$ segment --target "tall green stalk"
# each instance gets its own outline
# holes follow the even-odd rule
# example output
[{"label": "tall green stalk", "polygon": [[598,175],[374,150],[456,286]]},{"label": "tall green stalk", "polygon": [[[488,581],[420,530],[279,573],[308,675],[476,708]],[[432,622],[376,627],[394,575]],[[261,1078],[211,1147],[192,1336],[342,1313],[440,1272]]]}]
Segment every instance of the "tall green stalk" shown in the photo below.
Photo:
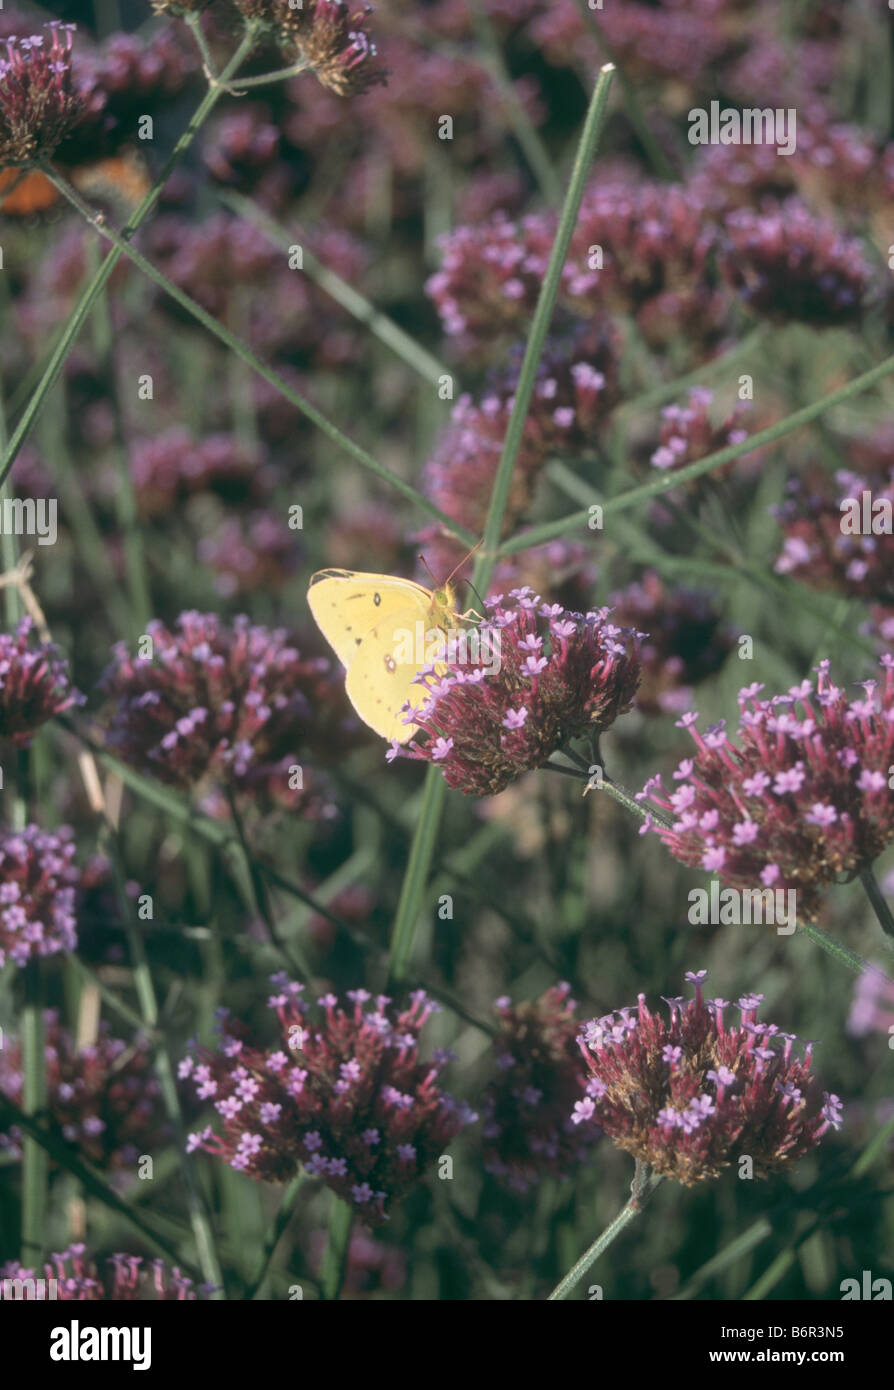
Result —
[{"label": "tall green stalk", "polygon": [[331,1199],[327,1245],[321,1270],[321,1295],[324,1300],[337,1300],[340,1294],[345,1274],[353,1216],[352,1207],[333,1193]]},{"label": "tall green stalk", "polygon": [[[495,566],[514,470],[533,393],[542,352],[559,291],[561,277],[580,207],[589,170],[605,122],[613,68],[606,64],[597,80],[579,143],[556,234],[530,330],[485,523],[483,545],[476,562],[472,584],[484,594]],[[411,956],[440,821],[446,789],[440,771],[431,765],[427,772],[420,815],[405,874],[392,933],[390,953],[390,979],[397,981],[404,979]]]},{"label": "tall green stalk", "polygon": [[631,1185],[631,1195],[624,1207],[562,1279],[549,1296],[548,1301],[561,1301],[569,1296],[598,1258],[620,1234],[642,1211],[662,1179],[661,1175],[655,1174],[637,1158],[634,1180]]}]

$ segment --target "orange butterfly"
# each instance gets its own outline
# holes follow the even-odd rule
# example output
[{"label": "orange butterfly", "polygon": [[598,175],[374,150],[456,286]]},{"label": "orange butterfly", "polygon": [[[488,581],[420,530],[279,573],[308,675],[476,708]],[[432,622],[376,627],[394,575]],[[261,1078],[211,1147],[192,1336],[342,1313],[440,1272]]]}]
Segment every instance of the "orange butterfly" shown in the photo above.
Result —
[{"label": "orange butterfly", "polygon": [[[108,204],[125,220],[144,199],[151,186],[147,169],[141,158],[134,152],[127,151],[120,155],[59,170],[81,194]],[[40,171],[9,168],[0,171],[0,214],[15,217],[29,217],[46,211],[60,201],[62,195]]]}]

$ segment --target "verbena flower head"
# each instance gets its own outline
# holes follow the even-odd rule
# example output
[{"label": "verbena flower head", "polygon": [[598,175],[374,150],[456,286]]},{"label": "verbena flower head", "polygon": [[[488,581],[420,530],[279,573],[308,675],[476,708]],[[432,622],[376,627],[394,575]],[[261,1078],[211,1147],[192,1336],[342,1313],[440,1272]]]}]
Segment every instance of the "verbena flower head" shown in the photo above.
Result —
[{"label": "verbena flower head", "polygon": [[155,620],[146,627],[154,649],[150,657],[131,656],[123,643],[114,648],[114,660],[102,679],[104,689],[114,703],[108,716],[106,741],[127,763],[186,789],[206,782],[242,791],[267,791],[279,804],[299,804],[301,792],[290,788],[290,767],[299,766],[311,733],[325,738],[322,724],[331,706],[329,664],[323,659],[303,658],[282,630],[253,625],[245,615],[226,623],[213,614],[181,613],[175,632]]},{"label": "verbena flower head", "polygon": [[758,212],[745,208],[734,211],[725,219],[720,264],[728,281],[752,311],[778,322],[794,320],[822,327],[859,321],[873,278],[859,241],[844,237],[835,223],[815,216],[795,201],[771,211]]},{"label": "verbena flower head", "polygon": [[279,28],[285,50],[298,60],[304,59],[322,84],[340,96],[354,96],[387,82],[387,71],[379,64],[377,47],[367,31],[369,17],[373,12],[373,6],[350,0],[305,0],[301,7],[291,8],[287,0],[276,0],[270,10],[275,11],[274,22]]},{"label": "verbena flower head", "polygon": [[[420,698],[407,712],[407,722],[419,725],[419,731],[406,746],[393,745],[387,757],[408,756],[438,764],[448,785],[476,796],[497,794],[525,772],[543,766],[554,752],[576,737],[602,732],[630,707],[641,675],[636,649],[639,634],[610,623],[608,608],[585,614],[566,612],[559,604],[547,604],[527,586],[511,592],[507,604],[497,595],[484,605],[488,613],[480,626],[464,634],[478,643],[479,665],[464,662],[462,645],[445,649],[445,662],[440,668],[430,667],[420,676]],[[475,655],[475,646],[467,646],[466,655]]]},{"label": "verbena flower head", "polygon": [[233,435],[218,432],[197,440],[188,431],[175,427],[148,438],[135,441],[130,449],[130,467],[141,515],[162,517],[197,493],[212,493],[224,503],[239,506],[263,499],[279,477],[277,470],[265,460],[262,449]]},{"label": "verbena flower head", "polygon": [[[717,239],[717,227],[690,190],[680,187],[636,182],[630,179],[596,180],[586,190],[561,278],[560,303],[565,312],[588,323],[596,310],[632,313],[651,345],[660,346],[685,334],[697,345],[715,343],[729,316],[729,292],[716,284],[709,260]],[[445,331],[466,351],[480,349],[506,333],[525,333],[546,271],[556,229],[555,215],[537,213],[513,222],[500,214],[480,227],[460,227],[442,238],[442,265],[425,286],[440,312]],[[602,250],[601,267],[593,248]]]},{"label": "verbena flower head", "polygon": [[45,831],[35,824],[29,824],[18,832],[0,826],[0,968],[9,960],[21,967],[30,959],[76,949],[77,941],[74,907],[79,875],[73,863],[74,849],[71,830],[65,826],[55,832]]},{"label": "verbena flower head", "polygon": [[219,1052],[200,1051],[181,1065],[180,1074],[194,1085],[200,1100],[212,1102],[220,1117],[220,1131],[210,1127],[190,1137],[190,1145],[220,1157],[237,1170],[261,1181],[284,1182],[302,1166],[345,1200],[368,1227],[387,1220],[391,1204],[405,1196],[463,1126],[475,1118],[438,1087],[438,1076],[448,1059],[447,1053],[425,1062],[419,1055],[419,1033],[436,1006],[417,990],[407,1008],[398,1011],[387,996],[373,997],[364,989],[349,991],[344,1008],[333,994],[322,995],[313,1011],[300,997],[303,987],[277,974],[270,1003],[279,1018],[281,1042],[267,1050],[250,1041],[243,1026],[226,1019]]},{"label": "verbena flower head", "polygon": [[575,1018],[576,1004],[570,997],[570,984],[561,984],[546,991],[540,998],[513,1006],[507,998],[496,1001],[500,1029],[494,1043],[497,1076],[486,1088],[482,1101],[483,1168],[510,1189],[523,1193],[549,1176],[567,1179],[587,1157],[599,1131],[594,1125],[575,1125],[570,1118],[574,1103],[583,1096],[585,1077],[576,1040],[580,1024]]},{"label": "verbena flower head", "polygon": [[[713,391],[702,386],[690,389],[687,405],[673,404],[662,408],[658,447],[651,455],[650,464],[661,471],[674,471],[728,446],[744,442],[748,434],[745,425],[751,410],[750,402],[739,402],[727,417],[717,423],[712,419]],[[736,460],[716,471],[712,476],[722,477],[742,465]],[[741,462],[750,469],[754,469],[754,453]],[[695,478],[689,485],[697,488],[704,480]]]},{"label": "verbena flower head", "polygon": [[5,57],[0,57],[0,166],[23,165],[51,156],[78,119],[82,107],[72,88],[71,55],[73,26],[52,22],[39,33],[24,38],[10,37],[0,41],[0,48],[5,49]]},{"label": "verbena flower head", "polygon": [[657,833],[679,861],[708,870],[735,888],[796,890],[798,915],[810,920],[816,916],[822,888],[843,876],[851,877],[870,864],[894,838],[894,798],[888,783],[889,768],[894,762],[894,656],[882,656],[883,680],[863,682],[860,695],[850,698],[829,680],[829,661],[820,662],[816,684],[806,680],[783,695],[759,699],[763,686],[755,684],[740,691],[738,743],[727,735],[723,721],[702,734],[695,728],[696,713],[685,714],[678,725],[688,729],[697,747],[694,757],[685,759],[673,774],[677,790],[666,794],[659,777],[651,779],[637,799],[651,801],[674,815],[670,829],[648,820],[643,828]]},{"label": "verbena flower head", "polygon": [[[695,986],[695,998],[685,1003],[682,998],[667,999],[670,1021],[651,1013],[641,993],[636,1007],[627,1007],[586,1024],[579,1042],[590,1073],[586,1097],[575,1106],[575,1121],[598,1124],[615,1144],[661,1175],[687,1186],[715,1177],[741,1157],[750,1157],[756,1179],[786,1170],[813,1147],[829,1127],[841,1127],[841,1101],[825,1092],[821,1106],[814,1097],[811,1044],[805,1044],[803,1058],[795,1055],[796,1038],[756,1018],[763,995],[745,995],[734,1006],[722,999],[704,1000],[702,990],[706,972],[688,972],[684,978]],[[739,1022],[727,1021],[731,1009],[739,1010]]]},{"label": "verbena flower head", "polygon": [[[111,1036],[107,1026],[102,1024],[95,1043],[79,1047],[69,1031],[61,1026],[56,1010],[45,1013],[47,1088],[47,1110],[80,1157],[119,1174],[134,1173],[139,1155],[154,1151],[166,1138],[159,1083],[154,1073],[152,1055],[142,1038],[129,1043]],[[21,1106],[24,1082],[20,1039],[9,1038],[0,1053],[0,1093]],[[0,1147],[20,1155],[21,1133],[14,1127],[6,1134],[0,1134]]]},{"label": "verbena flower head", "polygon": [[14,1260],[0,1267],[0,1282],[9,1279],[21,1283],[12,1296],[29,1301],[56,1299],[63,1301],[193,1301],[208,1298],[213,1290],[209,1285],[197,1286],[175,1266],[170,1269],[162,1259],[145,1261],[142,1257],[119,1253],[108,1256],[102,1274],[84,1244],[73,1244],[63,1251],[51,1254],[40,1275]]},{"label": "verbena flower head", "polygon": [[51,644],[34,644],[31,640],[33,621],[26,616],[19,624],[15,634],[0,633],[0,740],[9,739],[19,747],[27,747],[40,727],[50,719],[84,700],[70,684],[68,663]]},{"label": "verbena flower head", "polygon": [[[831,588],[850,596],[890,600],[894,592],[894,536],[880,529],[879,534],[863,533],[863,493],[870,493],[870,505],[885,501],[894,508],[894,428],[887,427],[865,442],[863,449],[854,441],[847,449],[857,468],[837,470],[833,479],[821,473],[794,478],[788,486],[786,500],[773,511],[786,536],[774,568],[780,573],[790,574],[816,588]],[[854,533],[843,529],[842,503],[848,498],[858,503],[859,529]],[[883,460],[868,459],[865,471],[861,466],[861,454],[881,453]]]}]

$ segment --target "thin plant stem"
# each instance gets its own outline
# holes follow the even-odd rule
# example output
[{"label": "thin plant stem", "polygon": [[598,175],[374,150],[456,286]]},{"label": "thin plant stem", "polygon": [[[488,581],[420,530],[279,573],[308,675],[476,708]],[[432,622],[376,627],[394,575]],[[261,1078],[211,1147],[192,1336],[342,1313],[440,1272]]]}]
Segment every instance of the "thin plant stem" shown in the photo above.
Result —
[{"label": "thin plant stem", "polygon": [[[630,121],[655,171],[662,179],[671,180],[676,178],[675,172],[653,133],[640,103],[635,87],[626,76],[622,68],[617,68],[619,82]],[[586,0],[578,0],[578,5],[590,26],[597,45],[607,60],[616,63],[616,56],[603,30],[598,26],[595,13],[588,5]]]},{"label": "thin plant stem", "polygon": [[[4,451],[0,465],[0,486],[5,481],[20,450],[59,375],[83,325],[124,253],[120,247],[116,247],[104,260],[83,291],[64,328],[57,343]],[[126,244],[153,210],[172,171],[188,151],[199,131],[225,92],[221,84],[236,72],[255,44],[257,24],[249,24],[241,42],[222,73],[220,81],[211,84],[186,128],[178,140],[154,184],[121,233],[121,241]]]},{"label": "thin plant stem", "polygon": [[622,401],[616,408],[614,414],[619,415],[650,409],[667,401],[689,389],[726,374],[733,365],[739,365],[756,351],[765,341],[770,331],[767,325],[763,324],[754,329],[732,348],[702,366]]},{"label": "thin plant stem", "polygon": [[[44,1003],[40,961],[32,958],[25,966],[25,1002],[22,1016],[21,1035],[23,1082],[23,1110],[30,1117],[38,1117],[45,1107],[47,1094],[46,1081]],[[22,1263],[27,1267],[39,1266],[44,1254],[44,1223],[47,1205],[48,1179],[48,1158],[46,1152],[32,1135],[26,1132],[22,1144],[22,1222],[21,1237]]]},{"label": "thin plant stem", "polygon": [[302,60],[286,68],[275,70],[255,76],[241,79],[237,82],[231,84],[229,88],[231,94],[240,95],[248,89],[284,81],[301,74],[311,67],[307,60]]},{"label": "thin plant stem", "polygon": [[97,297],[94,318],[95,342],[102,367],[110,383],[110,399],[115,428],[114,452],[117,469],[117,484],[115,490],[115,506],[123,544],[126,578],[131,611],[131,640],[143,634],[152,615],[152,607],[148,579],[148,570],[134,482],[127,450],[127,435],[115,365],[116,359],[113,327],[107,288]]},{"label": "thin plant stem", "polygon": [[[667,493],[694,479],[776,441],[797,428],[812,421],[834,406],[861,394],[894,373],[894,356],[890,356],[866,372],[774,424],[749,436],[739,443],[727,446],[703,458],[649,482],[607,499],[603,505],[603,514],[614,513]],[[500,558],[538,545],[562,535],[588,522],[591,512],[586,508],[545,524],[533,527],[503,543],[497,552]]]},{"label": "thin plant stem", "polygon": [[876,880],[870,865],[859,872],[859,879],[863,886],[880,926],[888,937],[894,938],[894,915]]},{"label": "thin plant stem", "polygon": [[557,1301],[567,1299],[598,1258],[613,1242],[617,1237],[643,1210],[655,1190],[662,1180],[662,1176],[652,1172],[647,1165],[637,1159],[635,1175],[631,1187],[631,1195],[627,1203],[553,1290],[546,1301]]},{"label": "thin plant stem", "polygon": [[[846,968],[858,974],[864,974],[872,968],[867,961],[855,952],[811,923],[798,923],[795,930],[812,941]],[[887,983],[894,984],[887,976],[883,976]]]},{"label": "thin plant stem", "polygon": [[406,976],[421,911],[422,898],[427,880],[442,813],[446,790],[446,785],[438,768],[431,766],[427,771],[423,792],[422,805],[403,880],[391,939],[389,955],[389,978],[395,982],[402,982]]},{"label": "thin plant stem", "polygon": [[[534,389],[538,369],[589,170],[605,122],[613,69],[607,64],[597,80],[581,136],[548,265],[538,299],[515,392],[515,397],[488,508],[483,541],[471,580],[474,587],[484,593],[492,575],[510,491],[511,482]],[[439,769],[432,765],[427,770],[418,825],[413,841],[393,927],[389,959],[391,980],[402,980],[411,955],[443,807],[446,787]]]},{"label": "thin plant stem", "polygon": [[[8,530],[4,527],[0,527],[0,573],[12,573],[16,568],[19,556],[17,539],[12,529]],[[11,630],[22,615],[23,609],[17,585],[10,581],[3,586],[3,599],[5,622]],[[0,379],[0,451],[6,447],[7,437],[6,410],[2,377]],[[11,479],[0,487],[0,510],[6,497],[12,497],[13,489]],[[4,283],[3,290],[4,309],[8,310],[9,296]]]},{"label": "thin plant stem", "polygon": [[330,1208],[327,1244],[322,1265],[320,1278],[321,1296],[325,1301],[336,1301],[340,1295],[347,1263],[348,1250],[353,1219],[353,1212],[349,1205],[333,1193]]},{"label": "thin plant stem", "polygon": [[226,792],[233,822],[240,848],[243,864],[248,877],[249,891],[248,896],[250,908],[257,912],[266,926],[272,942],[283,955],[291,968],[306,983],[312,979],[313,973],[310,964],[298,943],[293,942],[288,946],[283,943],[277,925],[275,912],[270,897],[269,887],[252,852],[232,787],[227,787]]},{"label": "thin plant stem", "polygon": [[244,1295],[244,1301],[252,1301],[258,1296],[266,1280],[267,1274],[278,1243],[292,1219],[305,1176],[303,1169],[291,1180],[286,1189],[258,1256],[249,1284]]},{"label": "thin plant stem", "polygon": [[589,171],[604,125],[614,69],[609,63],[602,68],[593,92],[577,151],[548,264],[537,302],[515,391],[514,400],[487,514],[484,532],[484,544],[478,558],[472,583],[483,592],[490,580],[497,557],[515,464],[521,444],[545,341],[557,299],[563,270],[580,208]]},{"label": "thin plant stem", "polygon": [[[454,370],[449,368],[333,270],[322,264],[305,245],[302,249],[303,267],[309,278],[427,382],[438,387],[443,377],[451,377],[455,388],[462,389]],[[286,251],[294,243],[295,237],[277,223],[263,209],[242,195],[227,190],[219,196],[222,204],[256,226],[273,244]]]},{"label": "thin plant stem", "polygon": [[472,19],[479,40],[487,54],[486,65],[496,84],[507,109],[513,132],[537,180],[542,194],[551,206],[557,205],[561,196],[561,185],[555,169],[555,163],[525,108],[509,72],[498,37],[482,0],[472,0],[471,9]]},{"label": "thin plant stem", "polygon": [[130,259],[151,280],[293,405],[331,440],[356,461],[392,486],[398,492],[435,520],[464,543],[472,545],[477,539],[398,475],[381,463],[343,432],[277,373],[263,363],[246,343],[177,287],[145,257],[105,224],[102,218],[90,209],[57,171],[46,165],[43,172],[99,234],[111,242],[115,248]]}]

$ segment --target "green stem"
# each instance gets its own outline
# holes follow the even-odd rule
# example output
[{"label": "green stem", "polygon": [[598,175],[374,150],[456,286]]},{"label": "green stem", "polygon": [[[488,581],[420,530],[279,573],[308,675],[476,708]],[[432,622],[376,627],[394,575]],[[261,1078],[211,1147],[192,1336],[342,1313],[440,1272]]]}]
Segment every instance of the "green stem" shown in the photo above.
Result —
[{"label": "green stem", "polygon": [[438,767],[430,766],[427,771],[420,814],[412,844],[403,881],[391,939],[389,958],[389,978],[396,983],[405,979],[421,911],[421,902],[428,876],[446,792],[446,785]]},{"label": "green stem", "polygon": [[[816,943],[839,963],[855,973],[862,974],[872,969],[866,960],[813,924],[806,923],[796,925],[796,931]],[[894,983],[886,975],[880,976],[890,984]]]},{"label": "green stem", "polygon": [[328,1240],[321,1271],[321,1297],[326,1300],[333,1301],[338,1299],[345,1274],[353,1215],[352,1210],[348,1204],[333,1193],[331,1201],[328,1231]]},{"label": "green stem", "polygon": [[245,896],[249,910],[257,913],[264,922],[272,942],[287,960],[290,968],[305,984],[313,979],[313,974],[310,964],[299,944],[294,941],[287,946],[281,939],[267,882],[260,867],[252,853],[233,788],[227,787],[227,797],[241,853],[241,857],[247,880]]},{"label": "green stem", "polygon": [[[675,180],[677,176],[650,128],[640,103],[636,89],[621,68],[617,68],[618,77],[630,121],[656,173],[664,180]],[[585,0],[577,0],[586,22],[591,24],[596,43],[607,60],[615,63],[615,54],[603,31],[596,22],[596,16]]]},{"label": "green stem", "polygon": [[565,1300],[599,1257],[617,1237],[642,1211],[662,1179],[661,1175],[653,1174],[647,1166],[637,1159],[635,1176],[631,1188],[631,1197],[615,1218],[604,1230],[553,1290],[547,1301]]},{"label": "green stem", "polygon": [[739,365],[755,352],[767,338],[769,330],[767,325],[762,324],[753,330],[738,344],[698,368],[648,389],[622,402],[616,407],[615,414],[638,413],[663,404],[693,387],[702,385],[727,373],[732,366]]},{"label": "green stem", "polygon": [[115,492],[115,507],[123,544],[126,579],[131,612],[130,639],[134,640],[144,633],[153,611],[148,580],[148,572],[135,488],[127,448],[127,436],[116,369],[116,346],[107,289],[103,291],[96,299],[95,328],[95,341],[100,362],[108,380],[111,405],[115,428],[114,451],[118,477]]},{"label": "green stem", "polygon": [[[426,381],[438,388],[444,376],[452,377],[455,387],[461,390],[461,383],[456,382],[456,374],[335,272],[323,265],[305,245],[303,251],[303,267],[310,279]],[[294,244],[294,236],[274,221],[262,208],[238,193],[225,192],[220,195],[221,203],[255,226],[275,245],[286,251]]]},{"label": "green stem", "polygon": [[561,185],[555,169],[555,163],[527,112],[511,77],[494,27],[481,0],[472,0],[471,13],[478,38],[488,55],[486,63],[507,108],[513,132],[537,180],[542,194],[550,205],[556,206],[561,195]]},{"label": "green stem", "polygon": [[[15,569],[18,561],[18,549],[17,538],[13,532],[0,527],[0,573],[9,573]],[[23,612],[20,593],[16,584],[7,582],[2,589],[5,621],[10,630],[15,627]],[[6,447],[7,436],[6,409],[2,379],[0,379],[0,450]],[[4,498],[13,496],[13,486],[11,480],[0,487],[0,510],[3,506]],[[4,284],[3,304],[4,310],[9,311],[9,295]]]},{"label": "green stem", "polygon": [[302,1169],[292,1180],[287,1187],[258,1257],[251,1279],[244,1296],[244,1301],[252,1301],[257,1297],[265,1281],[269,1267],[277,1246],[292,1218],[305,1176]]},{"label": "green stem", "polygon": [[894,938],[894,918],[889,905],[878,885],[871,867],[867,867],[860,872],[859,877],[868,897],[882,930],[890,937]]},{"label": "green stem", "polygon": [[606,118],[608,101],[614,69],[610,64],[602,68],[595,86],[578,147],[547,268],[538,299],[515,392],[515,396],[489,506],[484,533],[484,544],[471,582],[483,592],[489,582],[497,557],[514,467],[521,444],[545,340],[558,295],[562,274],[581,204],[589,171]]},{"label": "green stem", "polygon": [[[485,523],[483,546],[475,566],[471,584],[484,595],[493,571],[511,485],[512,476],[522,439],[544,344],[558,294],[561,277],[586,184],[587,176],[605,120],[613,70],[609,64],[600,73],[583,127],[550,258],[533,317]],[[403,981],[411,954],[441,816],[446,788],[439,769],[430,765],[426,778],[421,811],[404,879],[393,930],[390,952],[390,979]]]},{"label": "green stem", "polygon": [[[90,281],[68,319],[54,350],[3,454],[0,466],[0,486],[4,482],[51,389],[55,383],[84,323],[124,252],[120,247],[110,252]],[[120,240],[125,245],[152,211],[170,174],[191,146],[198,132],[224,93],[223,86],[215,84],[210,86],[185,130],[178,140],[152,188],[122,232]],[[251,24],[248,28],[240,44],[220,76],[222,82],[234,74],[255,43],[257,25]]]},{"label": "green stem", "polygon": [[466,544],[474,544],[476,538],[454,521],[414,488],[341,431],[276,372],[261,361],[247,344],[171,282],[148,260],[103,223],[83,202],[67,182],[47,164],[42,171],[99,234],[112,243],[116,250],[130,259],[143,273],[275,389],[339,447],[356,461],[382,479]]},{"label": "green stem", "polygon": [[[607,499],[603,506],[604,514],[614,513],[674,490],[684,484],[777,440],[821,415],[830,408],[867,390],[894,372],[894,355],[846,384],[773,425],[750,435],[740,443],[727,446],[678,470],[664,474],[651,482],[628,490],[613,498]],[[499,549],[499,558],[551,540],[589,521],[590,513],[587,508],[528,530],[504,543]]]},{"label": "green stem", "polygon": [[[38,1117],[46,1105],[45,1036],[43,1009],[43,990],[39,960],[31,960],[25,967],[25,1003],[23,1011],[21,1033],[23,1080],[23,1110],[30,1117]],[[34,1137],[27,1133],[23,1139],[22,1196],[22,1226],[21,1235],[22,1263],[27,1267],[39,1266],[44,1254],[44,1224],[47,1204],[48,1176],[47,1154]]]},{"label": "green stem", "polygon": [[308,69],[310,65],[307,60],[302,60],[289,67],[272,71],[252,77],[242,79],[230,87],[231,94],[240,95],[243,90],[287,80],[302,73]]}]

